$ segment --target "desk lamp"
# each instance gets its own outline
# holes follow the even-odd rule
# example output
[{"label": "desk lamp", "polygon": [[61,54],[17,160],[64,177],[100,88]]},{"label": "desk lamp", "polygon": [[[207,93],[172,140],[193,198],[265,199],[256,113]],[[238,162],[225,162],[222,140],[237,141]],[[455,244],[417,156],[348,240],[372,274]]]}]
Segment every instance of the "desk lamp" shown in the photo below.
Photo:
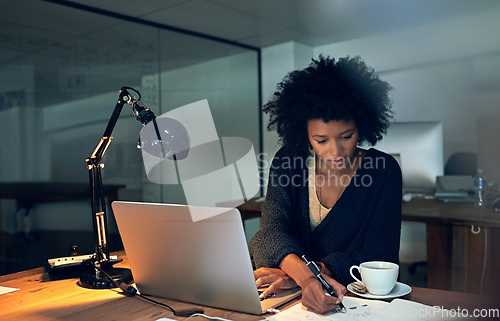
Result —
[{"label": "desk lamp", "polygon": [[[82,287],[105,289],[116,287],[116,283],[99,270],[103,270],[115,280],[127,283],[132,282],[132,275],[129,269],[121,268],[112,267],[122,259],[110,258],[107,240],[108,233],[106,224],[107,220],[105,198],[104,199],[101,170],[105,166],[100,162],[113,138],[111,135],[120,113],[125,103],[131,105],[133,113],[144,126],[139,137],[138,148],[156,157],[174,160],[186,158],[189,151],[189,138],[186,128],[179,122],[169,117],[156,117],[150,109],[140,102],[141,96],[138,91],[130,87],[122,87],[119,92],[119,98],[103,135],[90,157],[86,159],[89,175],[95,249],[95,254],[91,259],[92,263],[100,267],[82,275],[79,282]],[[131,95],[128,89],[138,94],[138,98]]]}]

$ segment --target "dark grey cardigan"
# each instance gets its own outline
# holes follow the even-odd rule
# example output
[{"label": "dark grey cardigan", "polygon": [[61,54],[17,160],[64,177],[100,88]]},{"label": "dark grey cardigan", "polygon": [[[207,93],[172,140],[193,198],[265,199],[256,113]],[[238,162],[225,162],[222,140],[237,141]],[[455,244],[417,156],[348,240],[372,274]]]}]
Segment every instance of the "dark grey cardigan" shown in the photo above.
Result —
[{"label": "dark grey cardigan", "polygon": [[300,257],[304,254],[311,260],[320,261],[326,264],[338,282],[346,285],[354,281],[348,272],[350,267],[366,261],[381,260],[399,263],[402,195],[402,177],[400,167],[393,157],[375,149],[369,149],[356,173],[340,198],[323,221],[311,232],[309,218],[308,177],[306,158],[290,156],[285,148],[281,148],[276,154],[271,165],[266,198],[263,204],[260,230],[254,235],[249,244],[250,252],[255,268],[264,267],[277,267],[286,255],[294,253]]}]

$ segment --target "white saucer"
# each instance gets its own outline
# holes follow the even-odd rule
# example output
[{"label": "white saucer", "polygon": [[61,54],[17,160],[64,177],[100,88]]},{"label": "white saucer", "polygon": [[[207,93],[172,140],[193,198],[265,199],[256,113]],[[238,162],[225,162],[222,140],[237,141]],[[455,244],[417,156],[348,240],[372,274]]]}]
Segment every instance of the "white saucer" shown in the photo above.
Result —
[{"label": "white saucer", "polygon": [[368,291],[366,294],[362,294],[354,290],[352,284],[356,284],[356,285],[360,286],[361,284],[357,282],[353,282],[347,286],[347,289],[351,292],[357,295],[365,298],[376,299],[387,299],[399,297],[409,294],[411,291],[411,287],[403,283],[397,282],[395,286],[391,292],[389,294],[385,295],[376,295],[370,294]]}]

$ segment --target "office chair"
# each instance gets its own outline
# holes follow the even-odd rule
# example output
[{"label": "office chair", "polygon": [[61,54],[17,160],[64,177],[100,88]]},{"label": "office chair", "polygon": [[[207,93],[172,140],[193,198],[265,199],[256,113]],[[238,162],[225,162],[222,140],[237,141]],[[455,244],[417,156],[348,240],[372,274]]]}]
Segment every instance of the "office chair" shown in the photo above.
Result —
[{"label": "office chair", "polygon": [[473,177],[477,171],[477,154],[470,152],[456,152],[450,156],[445,165],[444,170],[444,175],[469,175]]}]

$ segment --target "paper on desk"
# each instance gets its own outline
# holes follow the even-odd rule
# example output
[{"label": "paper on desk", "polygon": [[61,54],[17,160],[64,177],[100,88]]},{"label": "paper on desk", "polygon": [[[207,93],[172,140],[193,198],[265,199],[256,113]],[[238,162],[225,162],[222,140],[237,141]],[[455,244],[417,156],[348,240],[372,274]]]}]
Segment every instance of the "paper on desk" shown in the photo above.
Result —
[{"label": "paper on desk", "polygon": [[350,320],[354,321],[361,320],[367,320],[389,304],[388,302],[377,300],[370,300],[353,297],[345,297],[342,301],[346,309],[346,313],[329,313],[322,315],[314,312],[303,307],[301,303],[295,305],[277,314],[266,319],[266,320],[275,321],[288,320],[286,321],[303,320],[313,321],[318,320]]},{"label": "paper on desk", "polygon": [[0,286],[0,295],[19,290],[20,289],[14,288],[12,288]]},{"label": "paper on desk", "polygon": [[342,302],[346,308],[347,313],[331,313],[323,315],[311,311],[304,307],[300,303],[292,307],[266,319],[270,321],[280,321],[289,320],[293,321],[304,320],[312,321],[331,320],[346,320],[393,321],[428,321],[432,320],[445,321],[453,321],[458,320],[465,321],[474,320],[477,318],[468,317],[453,310],[448,310],[422,304],[407,300],[399,299],[395,299],[390,303],[378,300],[370,300],[353,297],[344,297]]},{"label": "paper on desk", "polygon": [[451,310],[443,309],[437,306],[431,306],[407,300],[399,299],[395,299],[375,315],[370,321],[396,321],[400,320],[421,321],[435,320],[442,321],[447,321],[462,320],[460,321],[477,320],[470,315],[465,314],[465,310]]}]

